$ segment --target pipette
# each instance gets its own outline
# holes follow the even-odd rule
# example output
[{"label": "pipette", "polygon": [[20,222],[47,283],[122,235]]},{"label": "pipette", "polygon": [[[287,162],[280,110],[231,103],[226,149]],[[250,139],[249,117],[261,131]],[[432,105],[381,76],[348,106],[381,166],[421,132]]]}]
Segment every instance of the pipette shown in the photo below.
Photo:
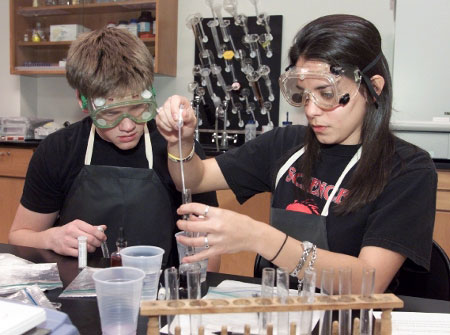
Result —
[{"label": "pipette", "polygon": [[[103,258],[110,258],[110,255],[108,247],[106,243],[106,241],[102,241],[101,245],[102,255],[103,253]],[[104,230],[101,226],[97,226],[97,230],[104,232]]]},{"label": "pipette", "polygon": [[[191,202],[190,195],[190,189],[189,192],[186,188],[185,181],[184,167],[182,149],[181,136],[183,124],[183,119],[182,114],[184,109],[184,105],[180,105],[179,109],[178,124],[179,150],[180,163],[180,167],[182,187],[182,200],[183,204],[186,203]],[[187,255],[191,255],[195,254],[195,248],[191,246],[187,246]],[[183,220],[189,220],[189,214],[183,215]],[[194,237],[194,234],[191,232],[186,232],[188,237]]]}]

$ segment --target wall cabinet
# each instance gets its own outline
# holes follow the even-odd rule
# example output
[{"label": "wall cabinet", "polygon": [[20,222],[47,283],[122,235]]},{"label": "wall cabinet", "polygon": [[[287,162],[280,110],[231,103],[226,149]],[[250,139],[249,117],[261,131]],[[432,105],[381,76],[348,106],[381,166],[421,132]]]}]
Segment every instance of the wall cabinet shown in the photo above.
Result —
[{"label": "wall cabinet", "polygon": [[[98,3],[92,0],[88,4],[80,0],[81,4],[32,7],[32,0],[10,0],[10,73],[22,75],[65,75],[65,67],[59,67],[57,62],[65,58],[71,41],[50,42],[47,34],[46,41],[32,42],[31,33],[37,22],[41,23],[42,28],[47,29],[52,25],[61,24],[79,24],[92,30],[106,26],[110,22],[116,22],[133,18],[138,18],[143,10],[151,11],[155,19],[155,37],[142,39],[150,50],[155,59],[155,72],[161,74],[172,76],[176,76],[177,41],[178,0],[120,0],[112,2],[102,2]],[[24,41],[24,34],[28,34],[29,41]]]},{"label": "wall cabinet", "polygon": [[22,194],[27,168],[34,150],[33,148],[15,148],[8,146],[0,146],[0,211],[1,215],[0,224],[0,243],[8,243],[8,234],[16,212]]}]

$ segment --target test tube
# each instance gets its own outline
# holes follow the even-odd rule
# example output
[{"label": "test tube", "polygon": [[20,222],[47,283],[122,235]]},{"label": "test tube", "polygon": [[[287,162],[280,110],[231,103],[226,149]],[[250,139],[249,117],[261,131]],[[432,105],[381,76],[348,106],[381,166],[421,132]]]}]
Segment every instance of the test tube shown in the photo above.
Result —
[{"label": "test tube", "polygon": [[257,15],[257,19],[256,23],[259,25],[264,25],[266,32],[266,34],[271,34],[271,29],[269,25],[270,16],[265,13],[261,13]]},{"label": "test tube", "polygon": [[[179,300],[179,287],[178,272],[175,267],[171,267],[164,270],[165,288],[166,300]],[[179,327],[179,319],[177,315],[167,315],[168,334],[173,335],[176,327]]]},{"label": "test tube", "polygon": [[[324,268],[321,273],[321,293],[325,295],[333,295],[334,275],[334,270],[331,268]],[[320,320],[319,331],[320,335],[332,335],[332,310],[327,310],[322,313],[324,314]]]},{"label": "test tube", "polygon": [[209,20],[207,24],[208,26],[211,30],[213,37],[214,44],[217,52],[217,56],[220,58],[224,57],[223,56],[223,54],[217,31],[218,22],[215,20]]},{"label": "test tube", "polygon": [[226,72],[231,72],[233,81],[232,85],[232,89],[235,90],[239,90],[240,86],[240,84],[237,79],[235,72],[234,66],[232,61],[235,54],[233,51],[229,50],[223,53],[223,57],[225,61],[226,66],[225,69]]},{"label": "test tube", "polygon": [[[314,302],[314,298],[316,285],[316,272],[313,270],[307,268],[304,272],[303,279],[303,284],[302,289],[299,293],[301,297],[306,297],[307,302],[310,303]],[[300,328],[299,326],[300,335],[310,335],[312,331],[312,325],[313,311],[304,311],[300,313]]]},{"label": "test tube", "polygon": [[273,129],[273,124],[271,120],[271,116],[270,112],[272,108],[272,103],[268,101],[267,101],[263,103],[263,108],[261,109],[261,113],[262,115],[267,114],[268,123],[267,124],[268,126],[272,126]]},{"label": "test tube", "polygon": [[[342,296],[351,295],[352,275],[352,271],[350,267],[346,267],[338,270],[339,276],[339,294],[342,300],[346,298]],[[339,310],[339,335],[351,335],[351,331],[352,313],[351,309],[349,310]]]},{"label": "test tube", "polygon": [[[187,273],[187,283],[188,299],[194,299],[196,300],[201,299],[201,269],[199,267],[190,269]],[[195,315],[197,314],[190,314],[190,334],[198,335],[198,330],[202,323],[202,318],[201,314]]]},{"label": "test tube", "polygon": [[[375,280],[375,268],[363,268],[362,273],[362,277],[361,296],[364,298],[370,298],[373,293]],[[362,308],[360,311],[360,335],[372,335],[372,314],[373,310],[371,309],[367,310]]]},{"label": "test tube", "polygon": [[273,56],[273,52],[271,46],[271,41],[273,40],[273,36],[271,34],[265,33],[267,34],[261,34],[259,37],[259,42],[260,44],[263,48],[266,54],[267,59],[268,58],[270,58]]},{"label": "test tube", "polygon": [[273,92],[272,87],[271,81],[269,75],[270,71],[270,67],[266,65],[263,65],[259,67],[257,71],[263,79],[269,93],[268,99],[269,101],[273,101],[275,100]]},{"label": "test tube", "polygon": [[217,83],[223,90],[224,91],[226,100],[230,100],[230,95],[226,88],[227,88],[226,82],[225,81],[221,73],[221,67],[215,64],[214,63],[211,67],[211,70],[212,74],[216,76],[218,80]]},{"label": "test tube", "polygon": [[[263,268],[262,275],[261,294],[261,298],[265,298],[272,299],[273,295],[275,280],[275,269],[267,267]],[[272,316],[271,312],[260,312],[259,315],[259,335],[266,335],[267,326],[272,324]]]},{"label": "test tube", "polygon": [[238,114],[238,126],[242,128],[244,127],[244,121],[242,119],[241,115],[241,111],[243,107],[241,103],[239,102],[237,102],[232,110],[233,113]]},{"label": "test tube", "polygon": [[262,108],[263,104],[263,98],[261,92],[260,86],[258,81],[260,77],[260,75],[255,71],[252,72],[247,74],[246,77],[249,82],[253,92],[254,98],[255,101],[259,102],[259,103]]},{"label": "test tube", "polygon": [[[103,258],[110,258],[110,254],[109,251],[106,241],[102,241],[101,246],[101,247]],[[97,230],[104,232],[103,228],[101,226],[97,226]]]},{"label": "test tube", "polygon": [[186,19],[186,26],[193,31],[193,32],[197,46],[201,53],[204,49],[203,45],[205,36],[206,35],[202,34],[203,28],[200,29],[201,25],[201,18],[200,14],[190,14]]},{"label": "test tube", "polygon": [[[280,304],[287,304],[287,300],[289,296],[289,275],[288,271],[284,268],[279,268],[276,270],[277,284],[277,295],[280,300]],[[284,335],[289,335],[289,312],[278,312],[277,327],[277,334]]]},{"label": "test tube", "polygon": [[252,61],[250,58],[243,58],[241,62],[241,71],[246,75],[254,71],[254,69],[252,65],[253,62]]},{"label": "test tube", "polygon": [[87,237],[85,236],[78,236],[78,268],[81,269],[85,268],[87,265]]},{"label": "test tube", "polygon": [[208,92],[212,99],[213,99],[213,96],[215,96],[214,90],[213,90],[211,82],[209,75],[210,75],[211,71],[209,68],[201,68],[200,72],[202,79],[202,81],[204,81],[205,85],[203,85],[203,82],[202,83],[203,86],[205,86],[206,85]]}]

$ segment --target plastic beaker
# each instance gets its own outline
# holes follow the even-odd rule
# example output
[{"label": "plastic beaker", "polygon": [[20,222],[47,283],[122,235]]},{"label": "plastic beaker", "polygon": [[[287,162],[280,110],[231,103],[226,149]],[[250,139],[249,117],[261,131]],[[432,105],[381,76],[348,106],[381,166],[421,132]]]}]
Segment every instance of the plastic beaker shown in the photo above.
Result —
[{"label": "plastic beaker", "polygon": [[100,269],[93,274],[101,323],[102,333],[106,335],[135,334],[136,332],[140,300],[145,274],[142,270],[130,267],[116,267],[112,268]]},{"label": "plastic beaker", "polygon": [[[179,258],[180,265],[182,263],[182,259],[186,256],[187,256],[187,247],[179,242],[177,240],[177,247]],[[204,259],[204,260],[197,262],[200,264],[201,268],[201,282],[204,282],[206,279],[208,263],[208,259]],[[204,248],[206,247],[195,247],[195,253],[198,253],[206,249]],[[175,236],[183,235],[183,236],[187,235],[185,231],[181,231],[177,233],[176,232]]]},{"label": "plastic beaker", "polygon": [[154,246],[133,246],[124,248],[120,251],[123,266],[128,266],[138,268],[144,271],[145,275],[141,300],[156,300],[161,267],[164,249]]}]

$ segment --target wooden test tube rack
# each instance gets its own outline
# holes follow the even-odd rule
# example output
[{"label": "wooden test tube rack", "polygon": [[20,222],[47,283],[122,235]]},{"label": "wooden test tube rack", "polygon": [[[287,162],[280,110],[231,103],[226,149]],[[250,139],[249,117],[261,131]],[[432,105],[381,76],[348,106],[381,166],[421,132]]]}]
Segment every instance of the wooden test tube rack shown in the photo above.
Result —
[{"label": "wooden test tube rack", "polygon": [[[289,297],[286,304],[282,304],[278,298],[236,298],[232,299],[172,300],[145,301],[141,303],[140,315],[149,316],[147,335],[159,335],[159,316],[186,314],[209,314],[232,313],[275,312],[310,311],[315,310],[378,309],[382,309],[381,321],[374,326],[374,334],[389,335],[392,333],[391,319],[391,311],[395,308],[399,308],[403,307],[403,301],[392,294],[374,294],[369,297],[363,297],[359,295],[353,295],[315,296],[313,302],[308,302],[306,297]],[[359,319],[354,319],[353,335],[359,335],[359,328],[354,325],[359,323]],[[291,333],[295,334],[295,324],[291,324]],[[226,334],[226,325],[222,325],[222,332]],[[333,329],[337,329],[337,320],[333,324]],[[199,329],[199,334],[202,334],[203,329]],[[246,327],[248,333],[250,333],[249,327]],[[270,333],[271,329],[268,329],[268,335]]]}]

